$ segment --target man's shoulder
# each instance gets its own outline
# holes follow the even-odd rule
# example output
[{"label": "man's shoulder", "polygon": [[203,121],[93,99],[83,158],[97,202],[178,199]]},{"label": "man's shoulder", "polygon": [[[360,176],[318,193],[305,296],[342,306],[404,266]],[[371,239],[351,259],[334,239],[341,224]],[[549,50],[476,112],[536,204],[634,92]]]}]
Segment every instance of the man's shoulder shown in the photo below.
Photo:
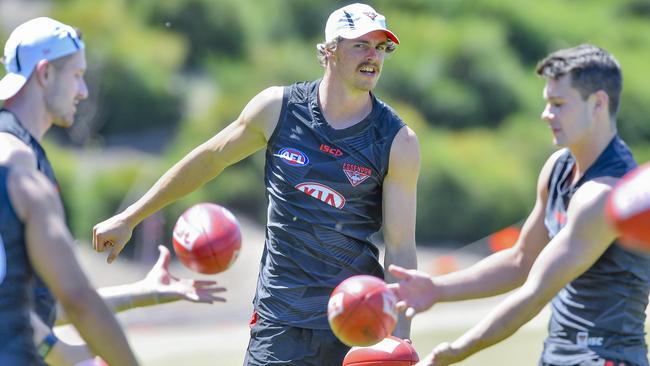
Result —
[{"label": "man's shoulder", "polygon": [[0,165],[30,167],[32,168],[37,166],[36,157],[33,150],[22,140],[10,133],[0,132]]},{"label": "man's shoulder", "polygon": [[587,181],[578,188],[572,197],[569,208],[573,215],[583,215],[589,211],[589,217],[594,216],[600,217],[604,215],[604,209],[608,196],[620,178],[614,177],[599,177]]},{"label": "man's shoulder", "polygon": [[403,119],[402,119],[394,108],[372,93],[374,108],[378,108],[377,116],[382,119],[388,122],[396,124],[401,126],[406,124]]},{"label": "man's shoulder", "polygon": [[18,202],[23,202],[29,205],[33,205],[37,203],[42,206],[46,206],[52,203],[58,197],[56,191],[47,178],[41,173],[36,170],[19,167],[9,167],[7,182],[12,200]]},{"label": "man's shoulder", "polygon": [[292,101],[296,103],[305,102],[309,100],[311,96],[315,96],[320,82],[320,80],[313,80],[309,81],[298,81],[291,84],[283,87],[287,94],[290,101]]}]

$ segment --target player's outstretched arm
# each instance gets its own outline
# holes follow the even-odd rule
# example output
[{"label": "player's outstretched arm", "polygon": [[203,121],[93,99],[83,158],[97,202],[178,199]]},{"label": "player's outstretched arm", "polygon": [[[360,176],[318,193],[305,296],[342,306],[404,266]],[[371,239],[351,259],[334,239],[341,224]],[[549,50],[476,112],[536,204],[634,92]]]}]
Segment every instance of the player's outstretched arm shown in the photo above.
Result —
[{"label": "player's outstretched arm", "polygon": [[[168,249],[161,245],[159,249],[159,258],[143,280],[128,284],[104,287],[97,290],[102,298],[113,312],[119,312],[134,308],[166,303],[182,300],[198,303],[211,304],[215,302],[226,302],[225,298],[218,295],[227,290],[223,287],[218,286],[217,282],[212,280],[199,280],[175,277],[169,271],[169,266],[171,255]],[[57,312],[56,324],[61,325],[70,323],[64,309],[60,308]]]},{"label": "player's outstretched arm", "polygon": [[[533,262],[547,243],[548,238],[544,224],[545,206],[547,195],[548,178],[554,163],[562,151],[550,157],[542,169],[538,178],[536,199],[534,207],[523,225],[519,238],[513,247],[493,254],[466,269],[429,279],[424,273],[413,273],[397,270],[401,274],[399,286],[393,286],[395,293],[401,300],[400,307],[407,311],[410,316],[430,308],[434,303],[465,300],[492,296],[504,293],[521,285],[527,277]],[[425,294],[417,294],[425,286],[429,286],[432,290]]]},{"label": "player's outstretched arm", "polygon": [[503,301],[479,323],[453,342],[440,344],[419,365],[448,365],[459,361],[508,337],[537,314],[557,293],[564,286],[592,266],[616,238],[616,233],[605,218],[604,208],[607,196],[615,182],[615,178],[605,178],[585,183],[574,195],[567,211],[567,224],[547,245],[536,260],[524,285]]},{"label": "player's outstretched arm", "polygon": [[[405,126],[396,135],[391,148],[390,161],[387,175],[384,181],[383,195],[383,234],[386,248],[385,253],[384,268],[394,264],[410,268],[417,268],[415,236],[416,204],[416,189],[420,166],[420,156],[418,139],[414,132]],[[398,337],[406,339],[410,337],[410,320],[406,318],[400,313],[400,318],[393,334]],[[389,284],[397,280],[390,272],[386,271],[385,278]]]},{"label": "player's outstretched arm", "polygon": [[89,283],[75,258],[72,248],[72,238],[64,222],[62,206],[57,194],[47,178],[38,172],[15,169],[10,174],[8,181],[9,195],[12,204],[18,216],[25,225],[25,240],[30,261],[33,267],[56,297],[61,302],[72,322],[93,351],[112,365],[137,365],[137,362],[120,327],[115,318]]},{"label": "player's outstretched arm", "polygon": [[197,189],[220,174],[226,167],[239,161],[265,146],[278,121],[282,107],[283,87],[272,87],[261,92],[250,101],[237,119],[209,140],[198,146],[172,167],[138,200],[124,211],[96,225],[93,230],[93,246],[99,253],[110,247],[111,251],[107,260],[109,264],[117,257],[130,238],[134,227],[147,217],[160,209]]}]

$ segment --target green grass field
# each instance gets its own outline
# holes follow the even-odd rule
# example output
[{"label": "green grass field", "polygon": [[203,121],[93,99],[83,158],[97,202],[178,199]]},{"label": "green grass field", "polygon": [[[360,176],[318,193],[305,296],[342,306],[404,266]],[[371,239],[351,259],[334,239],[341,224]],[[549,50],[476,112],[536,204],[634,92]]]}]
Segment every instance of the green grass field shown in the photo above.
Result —
[{"label": "green grass field", "polygon": [[[483,351],[458,364],[460,366],[513,366],[536,365],[541,349],[545,333],[541,330],[522,329],[512,337],[501,343],[489,349]],[[208,349],[202,350],[193,350],[185,353],[180,350],[176,354],[159,357],[155,355],[144,355],[140,353],[144,365],[168,366],[185,365],[199,366],[216,365],[222,365],[226,366],[242,364],[244,350],[217,351]],[[433,347],[443,341],[455,339],[463,331],[459,329],[458,331],[452,331],[425,333],[415,333],[412,340],[422,357]],[[216,343],[214,348],[221,348]]]},{"label": "green grass field", "polygon": [[[506,340],[467,359],[456,365],[463,366],[517,366],[536,365],[542,348],[542,343],[545,336],[545,330],[525,327]],[[207,348],[202,350],[196,349],[185,352],[180,348],[176,354],[159,357],[153,354],[146,355],[140,354],[143,365],[170,366],[184,365],[199,366],[237,366],[242,365],[244,350],[236,350],[224,351],[221,344],[215,344],[212,349]],[[459,329],[455,331],[450,331],[423,333],[413,333],[413,342],[422,358],[432,347],[441,342],[455,339],[463,330]]]}]

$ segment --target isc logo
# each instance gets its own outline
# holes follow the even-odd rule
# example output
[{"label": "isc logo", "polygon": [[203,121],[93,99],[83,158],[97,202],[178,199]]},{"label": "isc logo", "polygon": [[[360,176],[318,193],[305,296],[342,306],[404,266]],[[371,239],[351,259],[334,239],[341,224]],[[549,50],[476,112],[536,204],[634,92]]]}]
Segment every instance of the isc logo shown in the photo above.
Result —
[{"label": "isc logo", "polygon": [[339,193],[333,189],[319,183],[311,182],[307,182],[296,185],[295,188],[303,192],[308,195],[336,208],[341,209],[345,204],[345,198]]},{"label": "isc logo", "polygon": [[309,159],[306,154],[296,149],[292,148],[283,148],[274,156],[281,158],[286,164],[294,166],[305,166],[309,163]]},{"label": "isc logo", "polygon": [[321,144],[319,150],[334,156],[337,157],[339,157],[343,155],[343,151],[337,148],[334,148],[324,144]]}]

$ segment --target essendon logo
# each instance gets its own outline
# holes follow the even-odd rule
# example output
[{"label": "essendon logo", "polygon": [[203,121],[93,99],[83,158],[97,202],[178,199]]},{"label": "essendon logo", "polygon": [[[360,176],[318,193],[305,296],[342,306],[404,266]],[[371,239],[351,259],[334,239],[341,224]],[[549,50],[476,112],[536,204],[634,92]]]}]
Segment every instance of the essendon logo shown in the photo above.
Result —
[{"label": "essendon logo", "polygon": [[339,157],[343,155],[343,154],[342,150],[323,144],[321,144],[319,150],[334,156],[337,157]]},{"label": "essendon logo", "polygon": [[372,175],[372,169],[364,167],[349,163],[345,163],[343,166],[343,170],[350,183],[355,187],[360,184]]},{"label": "essendon logo", "polygon": [[305,182],[295,186],[296,189],[333,207],[340,209],[344,206],[346,201],[344,197],[339,193],[333,189],[319,183],[311,182]]},{"label": "essendon logo", "polygon": [[373,20],[377,17],[377,13],[369,12],[365,12],[362,14],[364,14],[369,17],[369,18]]},{"label": "essendon logo", "polygon": [[280,158],[287,164],[293,166],[305,166],[309,163],[309,159],[306,154],[296,149],[292,148],[282,148],[275,156]]}]

